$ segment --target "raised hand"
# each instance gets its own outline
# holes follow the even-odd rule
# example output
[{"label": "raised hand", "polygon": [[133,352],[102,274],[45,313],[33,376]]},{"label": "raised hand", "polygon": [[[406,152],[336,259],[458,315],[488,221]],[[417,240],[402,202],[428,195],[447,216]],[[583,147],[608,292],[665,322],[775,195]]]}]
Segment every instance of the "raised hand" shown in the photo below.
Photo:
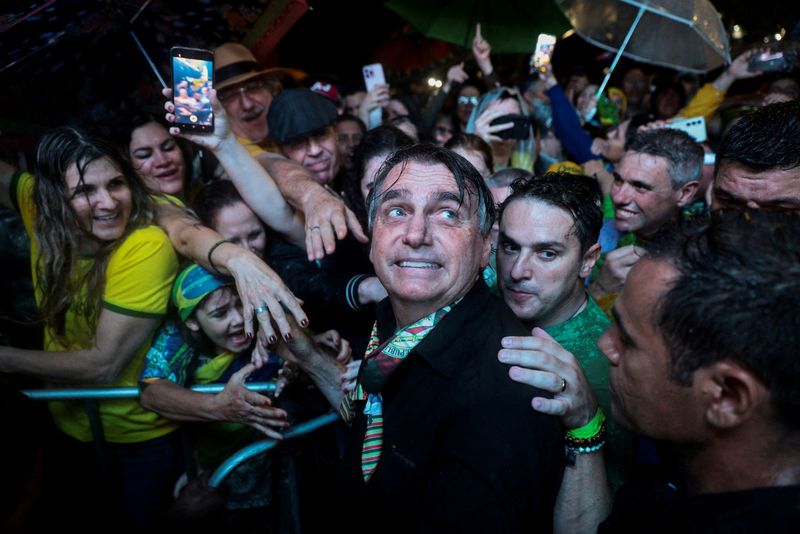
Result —
[{"label": "raised hand", "polygon": [[531,337],[503,337],[502,348],[498,353],[499,361],[512,366],[509,370],[509,376],[514,380],[552,393],[554,398],[536,397],[532,398],[532,407],[538,412],[559,416],[566,429],[578,428],[589,422],[595,414],[598,404],[580,363],[573,354],[567,351],[542,329],[537,327],[533,329]]},{"label": "raised hand", "polygon": [[491,126],[491,122],[497,118],[507,113],[497,108],[501,102],[498,100],[489,104],[481,113],[477,118],[475,122],[475,129],[474,133],[488,143],[492,141],[504,141],[496,135],[497,132],[509,129],[513,127],[513,122],[503,123]]},{"label": "raised hand", "polygon": [[481,27],[480,23],[476,23],[476,33],[472,45],[472,52],[477,64],[484,74],[488,76],[494,70],[490,59],[491,47],[490,43],[481,36]]},{"label": "raised hand", "polygon": [[280,440],[284,438],[279,431],[288,427],[286,420],[287,414],[284,410],[272,407],[271,400],[267,397],[247,389],[244,384],[247,378],[257,368],[252,364],[248,364],[231,376],[222,392],[215,396],[214,402],[215,410],[222,416],[222,420],[246,424],[257,429],[272,439]]}]

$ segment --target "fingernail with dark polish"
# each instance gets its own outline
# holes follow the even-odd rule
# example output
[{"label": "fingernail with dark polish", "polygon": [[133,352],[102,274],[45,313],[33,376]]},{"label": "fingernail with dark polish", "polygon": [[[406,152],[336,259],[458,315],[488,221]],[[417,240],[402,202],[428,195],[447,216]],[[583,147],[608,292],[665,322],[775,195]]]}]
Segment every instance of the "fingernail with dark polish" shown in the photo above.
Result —
[{"label": "fingernail with dark polish", "polygon": [[277,341],[277,337],[273,335],[271,335],[268,340],[268,343],[271,344],[275,344]]},{"label": "fingernail with dark polish", "polygon": [[292,334],[290,333],[288,333],[284,335],[284,340],[288,342],[292,340],[293,338]]},{"label": "fingernail with dark polish", "polygon": [[302,319],[300,322],[301,326],[305,327],[308,326],[308,320],[306,319]]},{"label": "fingernail with dark polish", "polygon": [[246,337],[249,339],[252,339],[253,337],[253,333],[246,333]]}]

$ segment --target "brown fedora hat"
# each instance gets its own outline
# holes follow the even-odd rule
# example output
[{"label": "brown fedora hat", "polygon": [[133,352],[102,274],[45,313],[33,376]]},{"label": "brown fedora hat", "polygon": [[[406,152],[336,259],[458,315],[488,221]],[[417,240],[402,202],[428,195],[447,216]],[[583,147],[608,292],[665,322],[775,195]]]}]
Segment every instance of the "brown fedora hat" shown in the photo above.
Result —
[{"label": "brown fedora hat", "polygon": [[278,68],[263,69],[250,50],[240,43],[229,42],[214,49],[215,59],[215,81],[214,86],[218,90],[243,82],[256,77],[272,74],[277,77],[286,73],[286,69]]}]

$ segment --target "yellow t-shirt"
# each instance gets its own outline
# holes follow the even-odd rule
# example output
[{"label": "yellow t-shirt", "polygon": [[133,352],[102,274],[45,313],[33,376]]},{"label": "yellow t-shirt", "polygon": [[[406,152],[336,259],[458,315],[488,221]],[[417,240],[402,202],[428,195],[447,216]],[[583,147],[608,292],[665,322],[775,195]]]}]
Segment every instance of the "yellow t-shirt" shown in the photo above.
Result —
[{"label": "yellow t-shirt", "polygon": [[706,83],[700,88],[688,103],[675,117],[679,117],[692,118],[696,116],[704,116],[707,122],[710,120],[723,101],[726,93],[716,88],[712,83]]},{"label": "yellow t-shirt", "polygon": [[250,155],[254,157],[267,152],[274,153],[278,152],[277,148],[269,138],[261,142],[253,142],[246,138],[241,136],[236,136],[237,141],[244,146]]},{"label": "yellow t-shirt", "polygon": [[[103,301],[104,308],[124,315],[159,318],[166,313],[171,287],[177,273],[178,259],[166,234],[158,226],[148,226],[136,230],[121,242],[111,254],[106,268]],[[136,399],[98,402],[98,407],[106,441],[110,442],[135,443],[162,436],[177,428],[177,424],[141,407]],[[39,253],[38,244],[33,229],[36,207],[33,201],[34,177],[27,173],[19,173],[14,177],[11,190],[31,241],[31,263],[37,304],[41,302],[41,288],[38,284],[35,266]],[[89,348],[94,340],[94,332],[87,323],[85,317],[77,313],[77,305],[67,311],[65,324],[66,340],[62,342],[55,338],[50,328],[45,328],[44,349],[50,351],[67,351]],[[65,433],[81,441],[92,441],[88,418],[81,402],[51,402],[49,408],[57,426]],[[152,338],[148,339],[136,352],[113,386],[136,386]],[[79,259],[78,270],[84,272],[91,267],[93,259]],[[86,301],[85,286],[74,301]]]}]

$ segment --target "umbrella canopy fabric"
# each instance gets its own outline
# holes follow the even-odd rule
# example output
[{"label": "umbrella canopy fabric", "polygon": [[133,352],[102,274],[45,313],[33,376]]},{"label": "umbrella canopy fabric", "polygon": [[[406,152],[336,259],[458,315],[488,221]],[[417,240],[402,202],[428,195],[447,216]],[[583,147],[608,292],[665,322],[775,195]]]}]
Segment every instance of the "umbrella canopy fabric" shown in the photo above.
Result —
[{"label": "umbrella canopy fabric", "polygon": [[621,47],[640,10],[644,8],[641,18],[622,53],[629,58],[643,62],[695,73],[703,73],[730,62],[730,48],[727,34],[717,11],[708,0],[654,0],[646,1],[624,0],[556,0],[577,33],[595,46],[616,53]]},{"label": "umbrella canopy fabric", "polygon": [[475,34],[476,23],[480,23],[483,36],[491,43],[493,53],[533,53],[538,33],[548,33],[559,35],[569,28],[569,24],[553,0],[444,0],[440,1],[422,0],[387,0],[385,6],[407,20],[425,36],[470,48]]},{"label": "umbrella canopy fabric", "polygon": [[137,45],[141,44],[163,78],[169,79],[169,50],[173,45],[212,48],[227,41],[244,42],[265,66],[272,66],[276,60],[273,54],[278,41],[308,9],[306,0],[243,0],[222,3],[211,0],[180,2],[169,0],[84,0],[80,2],[4,0],[0,13],[0,124],[5,132],[18,131],[27,124],[41,127],[72,122],[78,117],[96,121],[107,121],[130,109],[134,111],[144,102],[160,102],[160,87],[151,67]]}]

